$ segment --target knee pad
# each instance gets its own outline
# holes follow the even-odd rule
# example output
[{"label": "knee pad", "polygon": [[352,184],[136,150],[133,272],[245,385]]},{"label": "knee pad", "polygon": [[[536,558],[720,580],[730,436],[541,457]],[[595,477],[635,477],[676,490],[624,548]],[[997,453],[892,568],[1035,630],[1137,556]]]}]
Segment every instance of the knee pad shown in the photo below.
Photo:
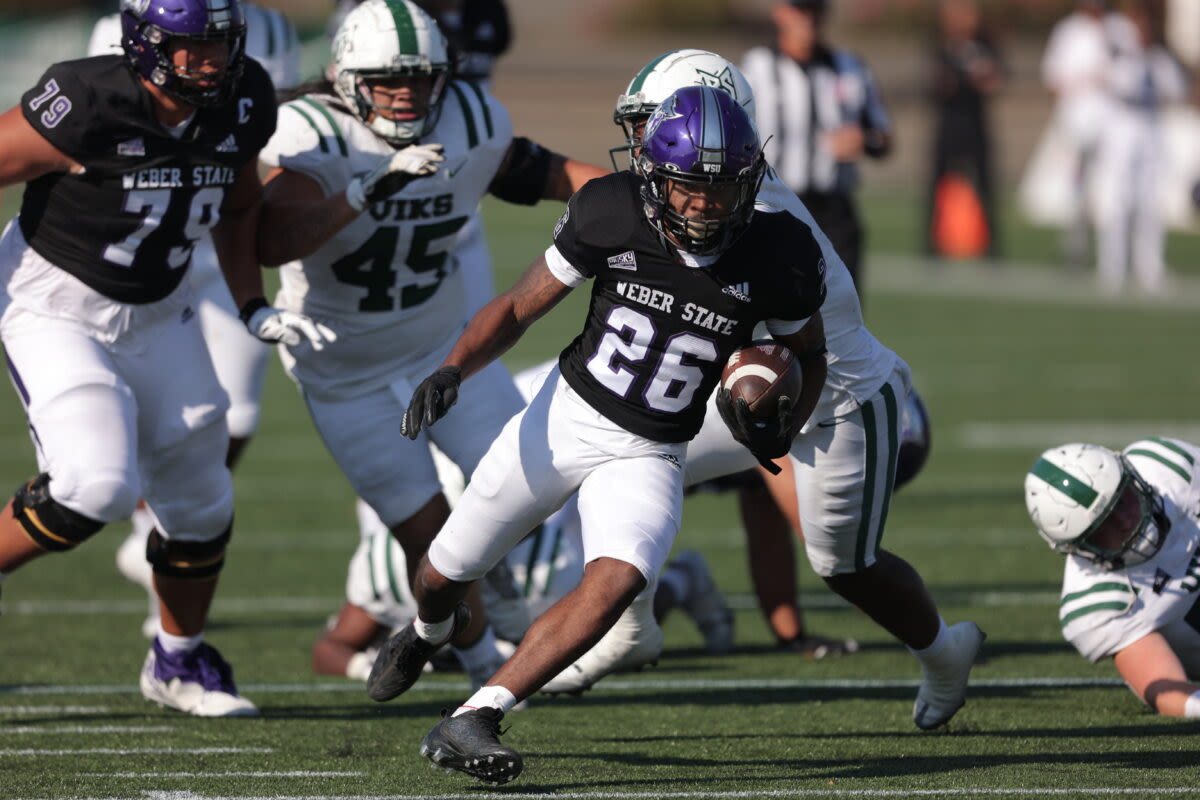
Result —
[{"label": "knee pad", "polygon": [[26,533],[38,546],[48,551],[59,552],[72,549],[99,531],[106,523],[78,513],[64,506],[52,498],[49,492],[50,475],[42,473],[16,491],[13,500],[13,515]]},{"label": "knee pad", "polygon": [[220,535],[208,541],[186,541],[167,539],[156,529],[151,531],[147,545],[147,559],[156,574],[176,578],[200,579],[216,576],[221,570],[224,564],[225,551],[232,533],[232,522]]}]

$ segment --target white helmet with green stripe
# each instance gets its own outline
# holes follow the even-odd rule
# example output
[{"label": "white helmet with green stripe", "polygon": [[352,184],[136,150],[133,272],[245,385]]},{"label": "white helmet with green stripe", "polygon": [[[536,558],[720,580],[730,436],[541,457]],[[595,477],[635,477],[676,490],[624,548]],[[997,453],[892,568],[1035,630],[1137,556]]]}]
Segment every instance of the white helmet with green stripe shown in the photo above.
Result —
[{"label": "white helmet with green stripe", "polygon": [[1077,555],[1095,562],[1107,569],[1120,569],[1144,563],[1158,552],[1169,526],[1164,514],[1162,500],[1142,478],[1123,455],[1097,445],[1073,443],[1046,450],[1024,479],[1027,509],[1040,535],[1057,552]]},{"label": "white helmet with green stripe", "polygon": [[694,49],[679,49],[662,54],[648,62],[632,79],[625,92],[618,97],[614,113],[614,122],[624,129],[629,145],[636,146],[638,142],[633,127],[636,122],[644,122],[660,103],[677,90],[688,86],[704,85],[722,89],[731,95],[737,103],[743,107],[752,121],[755,117],[753,89],[736,65],[716,53]]},{"label": "white helmet with green stripe", "polygon": [[[431,16],[410,0],[367,0],[346,15],[333,39],[332,79],[338,95],[374,132],[395,145],[405,145],[420,139],[435,126],[440,113],[451,65],[446,39]],[[373,101],[370,81],[415,78],[414,87],[428,85],[428,98],[416,97],[416,104],[399,119],[389,118],[390,111],[380,110]]]}]

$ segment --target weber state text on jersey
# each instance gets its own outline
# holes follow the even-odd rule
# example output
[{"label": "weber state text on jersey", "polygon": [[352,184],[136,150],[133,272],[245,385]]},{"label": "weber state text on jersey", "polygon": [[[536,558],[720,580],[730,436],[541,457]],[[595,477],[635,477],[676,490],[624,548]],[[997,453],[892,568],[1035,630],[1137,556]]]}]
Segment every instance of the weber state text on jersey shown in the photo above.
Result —
[{"label": "weber state text on jersey", "polygon": [[802,320],[817,312],[825,297],[824,264],[819,247],[809,227],[789,214],[757,212],[745,233],[710,266],[692,267],[682,264],[667,250],[644,214],[639,193],[641,179],[630,171],[592,180],[572,198],[555,231],[555,249],[578,273],[595,279],[585,327],[560,355],[563,378],[597,410],[629,432],[663,443],[692,440],[702,425],[706,401],[718,382],[722,365],[734,350],[750,341],[756,322]]},{"label": "weber state text on jersey", "polygon": [[22,99],[21,108],[33,128],[59,150],[85,168],[81,174],[51,173],[27,183],[19,219],[26,242],[39,254],[99,292],[121,303],[150,303],[168,296],[183,279],[194,245],[217,222],[224,195],[245,163],[254,158],[275,128],[275,99],[270,79],[258,64],[247,57],[244,72],[230,102],[222,107],[198,109],[177,139],[155,118],[153,100],[120,56],[112,55],[54,64]]}]

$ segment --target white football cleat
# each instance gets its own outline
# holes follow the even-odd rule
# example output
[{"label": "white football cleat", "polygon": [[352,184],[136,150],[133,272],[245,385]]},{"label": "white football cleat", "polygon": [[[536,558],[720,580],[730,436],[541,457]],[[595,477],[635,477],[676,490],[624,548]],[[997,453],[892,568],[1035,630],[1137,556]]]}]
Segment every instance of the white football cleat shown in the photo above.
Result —
[{"label": "white football cleat", "polygon": [[215,648],[203,642],[194,650],[186,653],[166,653],[156,637],[145,661],[140,678],[140,688],[145,698],[162,706],[171,707],[196,716],[207,717],[250,717],[259,715],[259,711],[251,701],[240,696],[233,681],[232,669]]},{"label": "white football cleat", "polygon": [[733,613],[714,581],[703,555],[696,551],[686,550],[681,552],[667,565],[667,569],[681,569],[688,575],[689,590],[681,605],[685,613],[693,620],[703,637],[705,650],[710,653],[726,653],[733,649],[734,627]]},{"label": "white football cleat", "polygon": [[577,694],[589,689],[594,683],[610,673],[635,670],[656,662],[663,648],[663,633],[653,615],[653,592],[643,592],[623,613],[611,629],[587,652],[544,685],[540,691],[549,694],[568,693]]},{"label": "white football cleat", "polygon": [[945,648],[938,658],[941,663],[936,669],[921,661],[923,677],[913,709],[913,720],[919,729],[931,730],[947,723],[964,704],[969,674],[982,644],[986,636],[975,622],[961,622],[949,627]]}]

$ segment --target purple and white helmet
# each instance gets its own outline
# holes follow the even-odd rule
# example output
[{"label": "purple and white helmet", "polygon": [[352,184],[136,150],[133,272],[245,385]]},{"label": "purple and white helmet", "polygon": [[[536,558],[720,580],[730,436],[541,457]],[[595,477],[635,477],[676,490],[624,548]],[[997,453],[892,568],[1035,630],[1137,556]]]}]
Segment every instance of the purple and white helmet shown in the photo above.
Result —
[{"label": "purple and white helmet", "polygon": [[[765,172],[765,161],[755,126],[743,108],[727,92],[708,86],[684,86],[668,96],[646,122],[637,168],[645,182],[641,191],[646,215],[668,244],[699,256],[717,255],[729,248],[744,231],[753,217],[755,197]],[[700,217],[685,215],[670,204],[671,187],[702,195],[711,203],[717,204],[719,213],[708,211]]]},{"label": "purple and white helmet", "polygon": [[[181,100],[195,106],[215,106],[226,102],[232,95],[242,74],[244,63],[245,20],[239,0],[121,0],[122,45],[126,58],[136,74]],[[226,41],[230,48],[225,70],[215,75],[179,69],[171,63],[170,45],[177,40],[196,41]]]}]

